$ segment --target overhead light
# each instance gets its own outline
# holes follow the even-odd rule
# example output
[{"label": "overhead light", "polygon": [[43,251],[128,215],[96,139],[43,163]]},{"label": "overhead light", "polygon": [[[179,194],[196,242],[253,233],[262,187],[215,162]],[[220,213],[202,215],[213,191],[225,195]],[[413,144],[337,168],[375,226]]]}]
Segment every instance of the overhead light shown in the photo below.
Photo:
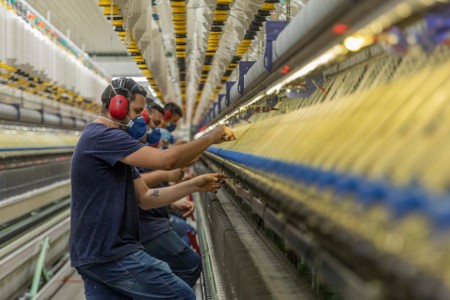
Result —
[{"label": "overhead light", "polygon": [[344,40],[344,44],[347,49],[351,51],[355,52],[359,50],[364,46],[365,42],[365,41],[364,37],[360,36],[349,36]]},{"label": "overhead light", "polygon": [[266,91],[266,95],[270,95],[275,92],[280,90],[283,85],[283,83],[279,83],[275,85],[270,88]]}]

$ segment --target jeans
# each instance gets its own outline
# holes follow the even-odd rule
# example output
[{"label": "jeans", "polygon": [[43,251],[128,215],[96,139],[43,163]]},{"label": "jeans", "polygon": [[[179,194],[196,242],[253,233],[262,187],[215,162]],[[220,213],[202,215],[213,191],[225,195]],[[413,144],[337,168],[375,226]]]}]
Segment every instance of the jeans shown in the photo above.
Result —
[{"label": "jeans", "polygon": [[143,244],[147,253],[163,261],[167,262],[173,272],[176,275],[189,285],[193,286],[200,276],[201,270],[201,260],[200,256],[187,246],[173,230],[164,233],[153,239]]},{"label": "jeans", "polygon": [[126,256],[111,262],[85,265],[76,267],[78,272],[83,278],[85,285],[85,295],[87,300],[146,299],[195,299],[195,295],[191,287],[173,274],[167,263],[150,256],[142,250],[138,250]]},{"label": "jeans", "polygon": [[189,247],[191,245],[187,232],[189,229],[192,233],[196,233],[196,229],[191,225],[184,220],[183,218],[171,213],[170,216],[170,222],[173,229],[182,239]]}]

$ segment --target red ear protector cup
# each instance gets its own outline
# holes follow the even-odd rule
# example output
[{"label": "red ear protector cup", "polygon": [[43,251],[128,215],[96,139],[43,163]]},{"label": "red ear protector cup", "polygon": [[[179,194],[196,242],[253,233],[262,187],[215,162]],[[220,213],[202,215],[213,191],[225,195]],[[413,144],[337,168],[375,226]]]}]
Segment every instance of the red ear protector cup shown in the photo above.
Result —
[{"label": "red ear protector cup", "polygon": [[147,123],[148,123],[150,116],[149,118],[149,113],[147,109],[144,109],[141,114],[146,124]]},{"label": "red ear protector cup", "polygon": [[164,119],[165,121],[169,120],[172,116],[172,114],[173,114],[171,110],[167,109],[165,111]]},{"label": "red ear protector cup", "polygon": [[116,119],[122,120],[123,119],[127,116],[128,112],[129,103],[126,97],[122,95],[117,95],[113,97],[112,97],[109,104],[109,112],[112,117]]}]

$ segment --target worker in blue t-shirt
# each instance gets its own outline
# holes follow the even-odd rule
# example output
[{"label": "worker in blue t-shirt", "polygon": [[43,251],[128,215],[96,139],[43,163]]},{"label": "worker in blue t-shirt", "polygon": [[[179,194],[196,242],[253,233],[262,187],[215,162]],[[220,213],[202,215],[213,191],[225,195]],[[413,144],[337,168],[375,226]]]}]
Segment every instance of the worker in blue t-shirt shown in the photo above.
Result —
[{"label": "worker in blue t-shirt", "polygon": [[[199,255],[189,247],[171,226],[169,211],[173,210],[178,212],[185,216],[190,216],[194,212],[195,206],[193,202],[186,199],[182,199],[173,203],[169,206],[160,207],[148,210],[139,209],[140,233],[140,241],[144,247],[147,253],[154,257],[167,262],[174,273],[189,285],[193,286],[200,276],[201,270],[201,259]],[[143,170],[140,175],[149,187],[167,186],[169,182],[176,183],[180,181],[183,175],[181,169],[170,171],[155,171]],[[157,128],[162,123],[164,115],[164,111],[162,107],[155,103],[147,99],[147,109],[143,112],[144,119],[149,127],[147,139],[149,145],[157,146],[156,139],[151,137]]]},{"label": "worker in blue t-shirt", "polygon": [[232,131],[225,127],[218,127],[198,140],[163,151],[145,145],[137,140],[145,134],[146,124],[140,115],[145,105],[146,91],[130,78],[119,78],[106,87],[102,95],[102,108],[101,115],[91,123],[87,125],[79,139],[72,158],[71,171],[72,200],[71,213],[70,254],[72,264],[83,278],[85,285],[85,294],[87,299],[153,299],[157,298],[174,299],[194,299],[195,295],[190,287],[172,272],[166,263],[148,255],[139,241],[139,208],[148,209],[164,206],[196,191],[217,191],[223,176],[219,174],[206,174],[171,187],[150,190],[134,167],[165,170],[175,169],[185,165],[213,144],[234,138]]}]

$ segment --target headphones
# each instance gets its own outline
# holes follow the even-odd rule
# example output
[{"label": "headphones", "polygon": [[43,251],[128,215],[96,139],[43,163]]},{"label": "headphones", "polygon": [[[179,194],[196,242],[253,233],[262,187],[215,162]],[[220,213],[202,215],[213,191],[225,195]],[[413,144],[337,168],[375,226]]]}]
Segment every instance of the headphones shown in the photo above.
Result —
[{"label": "headphones", "polygon": [[150,116],[149,112],[147,108],[145,108],[142,112],[141,114],[144,119],[145,122],[148,123],[150,119]]},{"label": "headphones", "polygon": [[165,112],[164,116],[164,120],[166,121],[170,119],[172,116],[173,112],[169,109],[165,109],[164,112]]},{"label": "headphones", "polygon": [[[125,86],[127,81],[125,77],[122,77],[117,80],[119,80],[119,86],[115,88],[114,89],[113,82],[111,82],[111,88],[115,95],[110,100],[108,104],[108,109],[110,114],[113,118],[121,120],[125,118],[128,114],[129,108],[129,102],[128,98],[130,97],[131,93]],[[127,90],[127,96],[117,95],[116,88],[122,90]]]}]

